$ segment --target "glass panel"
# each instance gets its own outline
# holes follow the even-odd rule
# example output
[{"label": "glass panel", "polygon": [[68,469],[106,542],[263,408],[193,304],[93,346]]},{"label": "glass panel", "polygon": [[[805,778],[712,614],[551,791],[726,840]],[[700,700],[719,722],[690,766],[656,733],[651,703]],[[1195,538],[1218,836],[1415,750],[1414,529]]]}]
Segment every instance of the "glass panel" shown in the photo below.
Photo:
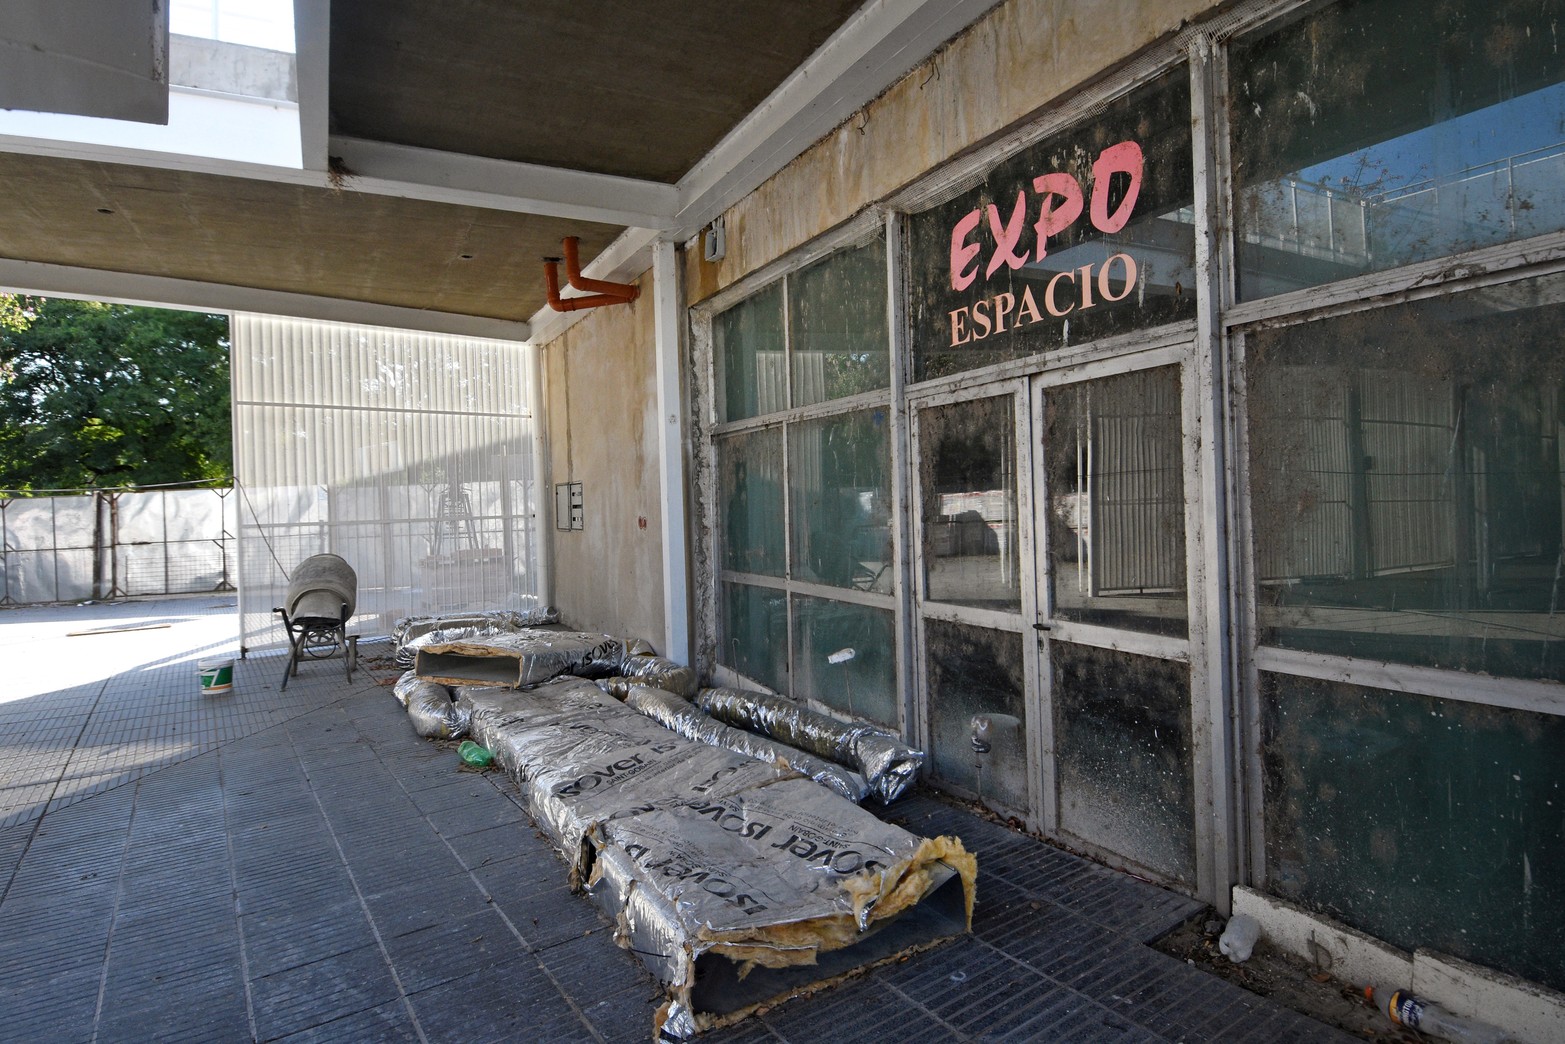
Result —
[{"label": "glass panel", "polygon": [[787,408],[787,394],[782,317],[782,284],[778,283],[761,291],[715,317],[713,324],[714,352],[717,367],[718,399],[723,406],[722,420],[733,421]]},{"label": "glass panel", "polygon": [[1122,332],[1195,316],[1192,153],[1188,71],[1181,66],[1121,99],[1081,124],[1003,160],[977,186],[911,218],[909,255],[915,380],[928,379]]},{"label": "glass panel", "polygon": [[784,575],[783,448],[781,428],[764,429],[715,439],[722,532],[722,563],[725,570],[776,576]]},{"label": "glass panel", "polygon": [[1050,644],[1061,828],[1088,842],[1179,881],[1195,882],[1194,810],[1189,670],[1184,664],[1053,640]]},{"label": "glass panel", "polygon": [[[893,580],[890,521],[888,410],[878,408],[789,426],[789,438],[793,557],[792,578],[869,591],[892,592]],[[780,515],[765,520],[780,528]]]},{"label": "glass panel", "polygon": [[788,669],[787,596],[781,591],[732,583],[722,583],[723,626],[718,654],[718,662],[779,693],[788,692]]},{"label": "glass panel", "polygon": [[884,239],[878,239],[863,247],[839,252],[789,277],[789,322],[794,406],[804,405],[889,387],[889,354],[887,274]]},{"label": "glass panel", "polygon": [[923,409],[919,413],[921,509],[925,595],[929,600],[1020,611],[1020,590],[1016,524],[1017,518],[1015,398],[1014,394]]},{"label": "glass panel", "polygon": [[1555,32],[1565,4],[1550,0],[1525,7],[1482,0],[1356,0],[1316,8],[1264,37],[1235,45],[1232,54],[1233,153],[1240,292],[1250,300],[1467,249],[1565,228],[1565,61]]},{"label": "glass panel", "polygon": [[892,611],[796,595],[793,600],[795,619],[795,647],[793,664],[794,698],[812,698],[850,716],[865,718],[896,728],[899,724],[895,663],[895,625]]},{"label": "glass panel", "polygon": [[1565,585],[1561,582],[1563,469],[1560,448],[1565,367],[1558,334],[1565,319],[1565,277],[1553,276],[1247,335],[1248,400],[1258,615],[1263,643],[1336,654],[1532,678],[1565,679]]},{"label": "glass panel", "polygon": [[[928,619],[924,624],[928,699],[931,735],[931,768],[935,777],[963,788],[1011,810],[1024,811],[1028,805],[1028,767],[1025,736],[1023,635]],[[973,718],[979,714],[989,717],[990,751],[984,755],[976,752],[973,743]]]},{"label": "glass panel", "polygon": [[1044,451],[1050,509],[1050,574],[1055,618],[1179,636],[1187,635],[1184,505],[1180,381],[1176,366],[1124,374],[1046,391]]},{"label": "glass panel", "polygon": [[1565,719],[1351,685],[1263,674],[1263,748],[1267,888],[1403,948],[1428,947],[1565,990],[1565,878],[1555,871],[1565,863],[1561,818],[1565,800]]}]

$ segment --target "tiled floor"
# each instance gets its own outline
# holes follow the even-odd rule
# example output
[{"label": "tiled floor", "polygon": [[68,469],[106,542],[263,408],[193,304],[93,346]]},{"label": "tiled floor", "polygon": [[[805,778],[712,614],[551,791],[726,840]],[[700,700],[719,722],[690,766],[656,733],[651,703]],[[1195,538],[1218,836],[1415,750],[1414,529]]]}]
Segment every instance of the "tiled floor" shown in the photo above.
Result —
[{"label": "tiled floor", "polygon": [[[0,1041],[636,1041],[649,1039],[658,989],[589,902],[568,892],[563,864],[537,834],[504,775],[463,772],[453,750],[415,738],[401,710],[368,670],[346,683],[339,662],[309,664],[283,695],[275,690],[281,659],[255,656],[239,664],[231,705],[200,695],[188,660],[160,663],[7,704],[0,734],[8,738],[0,785],[36,796],[13,804],[0,839]],[[896,805],[891,816],[918,833],[957,833],[980,857],[979,903],[972,935],[706,1036],[709,1042],[1324,1040],[1349,1039],[1143,945],[1199,909],[1195,903],[1022,837],[925,795]],[[77,777],[94,780],[90,794],[70,786]],[[10,636],[0,614],[0,646]]]}]

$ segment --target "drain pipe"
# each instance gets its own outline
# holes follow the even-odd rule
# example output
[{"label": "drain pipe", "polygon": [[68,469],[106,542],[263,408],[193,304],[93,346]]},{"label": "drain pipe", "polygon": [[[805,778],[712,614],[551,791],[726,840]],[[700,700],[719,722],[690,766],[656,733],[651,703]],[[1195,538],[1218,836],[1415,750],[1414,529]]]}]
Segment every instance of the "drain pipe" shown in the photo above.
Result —
[{"label": "drain pipe", "polygon": [[543,257],[548,303],[556,311],[566,312],[631,302],[640,294],[639,285],[614,283],[587,278],[580,272],[577,237],[566,237],[562,243],[568,283],[573,288],[587,292],[587,296],[568,298],[561,298],[558,269],[562,257]]},{"label": "drain pipe", "polygon": [[592,279],[583,275],[580,267],[578,250],[579,238],[572,236],[563,239],[562,244],[567,281],[570,286],[579,291],[621,298],[626,301],[633,301],[639,296],[640,288],[638,284],[625,284]]}]

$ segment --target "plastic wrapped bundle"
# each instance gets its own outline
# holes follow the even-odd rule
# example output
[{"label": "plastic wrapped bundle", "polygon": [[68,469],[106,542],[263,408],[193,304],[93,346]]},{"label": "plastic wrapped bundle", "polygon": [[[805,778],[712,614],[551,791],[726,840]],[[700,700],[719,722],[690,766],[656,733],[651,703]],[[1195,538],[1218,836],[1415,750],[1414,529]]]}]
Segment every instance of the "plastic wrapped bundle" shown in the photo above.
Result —
[{"label": "plastic wrapped bundle", "polygon": [[499,610],[409,617],[400,619],[393,626],[391,637],[395,650],[394,659],[395,665],[407,668],[413,665],[416,650],[405,648],[413,640],[436,630],[471,628],[479,629],[473,633],[498,633],[558,623],[560,614],[553,606],[528,610]]},{"label": "plastic wrapped bundle", "polygon": [[778,780],[793,773],[734,752],[688,741],[596,690],[596,699],[578,688],[583,682],[552,682],[533,690],[481,696],[464,692],[462,698],[473,714],[475,734],[522,787],[533,817],[570,863],[572,884],[577,884],[592,862],[593,849],[586,839],[591,828],[605,821],[667,804],[709,799]]},{"label": "plastic wrapped bundle", "polygon": [[395,698],[406,708],[416,734],[424,738],[445,739],[458,739],[468,734],[469,713],[454,703],[450,690],[444,685],[420,679],[411,671],[407,671],[399,680],[393,690]]},{"label": "plastic wrapped bundle", "polygon": [[868,794],[868,786],[861,775],[845,767],[758,735],[725,724],[713,718],[681,697],[663,689],[630,682],[625,699],[627,705],[687,739],[727,749],[799,772],[854,803],[861,802]]},{"label": "plastic wrapped bundle", "polygon": [[415,669],[421,678],[453,684],[532,686],[566,673],[585,678],[607,677],[619,673],[626,657],[626,641],[608,635],[580,632],[525,629],[516,632],[422,643],[416,654]]},{"label": "plastic wrapped bundle", "polygon": [[615,941],[638,954],[673,996],[659,1014],[660,1032],[678,1038],[739,1019],[759,1006],[801,992],[847,972],[967,930],[970,925],[977,863],[955,838],[924,839],[882,821],[806,780],[789,780],[706,800],[688,801],[602,822],[595,830],[598,851],[588,891],[619,926]]},{"label": "plastic wrapped bundle", "polygon": [[537,761],[529,756],[533,730],[572,720],[576,717],[623,713],[623,707],[591,682],[573,678],[560,678],[526,692],[510,688],[478,686],[461,686],[456,689],[457,705],[470,715],[470,735],[493,752],[496,760],[517,783],[526,783],[528,767]]},{"label": "plastic wrapped bundle", "polygon": [[894,734],[872,725],[845,723],[813,711],[783,697],[759,692],[728,688],[706,688],[697,693],[696,705],[717,719],[858,770],[866,778],[871,792],[884,803],[894,801],[915,781],[926,757],[924,753],[906,745]]},{"label": "plastic wrapped bundle", "polygon": [[608,693],[623,700],[633,684],[640,683],[668,691],[689,700],[695,696],[699,687],[694,669],[658,655],[628,655],[618,676],[601,680],[600,684]]},{"label": "plastic wrapped bundle", "polygon": [[415,666],[418,651],[427,645],[481,640],[502,635],[515,633],[516,629],[494,622],[456,625],[434,629],[410,638],[400,645],[394,657],[394,664],[406,669]]}]

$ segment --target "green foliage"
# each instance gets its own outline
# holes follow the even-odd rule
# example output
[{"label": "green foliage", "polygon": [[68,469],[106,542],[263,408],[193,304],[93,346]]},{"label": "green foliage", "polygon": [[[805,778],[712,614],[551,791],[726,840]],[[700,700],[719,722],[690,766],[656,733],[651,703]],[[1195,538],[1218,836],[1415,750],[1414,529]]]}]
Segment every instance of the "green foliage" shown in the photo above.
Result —
[{"label": "green foliage", "polygon": [[11,294],[0,294],[0,331],[19,331],[25,328],[32,318],[31,303],[27,298]]},{"label": "green foliage", "polygon": [[231,469],[228,327],[227,317],[90,302],[37,299],[18,303],[14,311],[25,321],[0,324],[0,489],[38,489],[157,484],[227,477]]}]

